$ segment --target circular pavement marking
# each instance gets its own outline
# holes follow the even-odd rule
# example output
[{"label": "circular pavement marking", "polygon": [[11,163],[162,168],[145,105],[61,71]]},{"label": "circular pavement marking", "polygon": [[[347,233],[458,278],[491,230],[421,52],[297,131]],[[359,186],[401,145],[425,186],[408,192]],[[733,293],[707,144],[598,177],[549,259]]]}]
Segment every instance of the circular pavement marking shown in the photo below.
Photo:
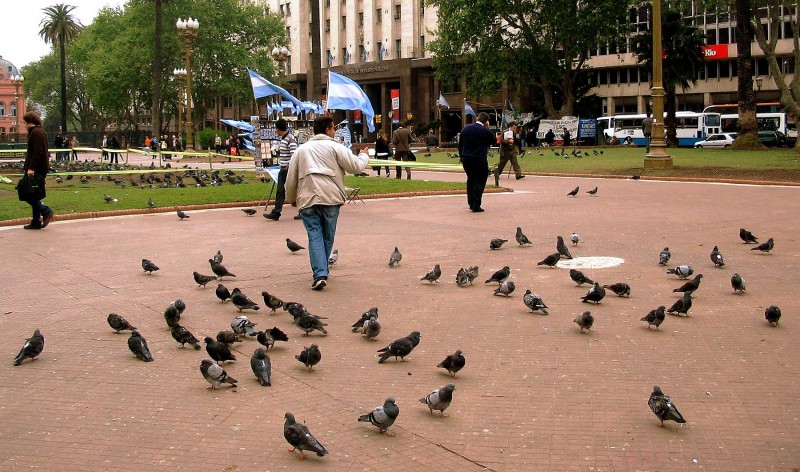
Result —
[{"label": "circular pavement marking", "polygon": [[560,268],[575,269],[597,269],[615,267],[621,265],[625,262],[623,258],[604,256],[591,256],[589,257],[579,257],[571,259],[562,259],[555,265]]}]

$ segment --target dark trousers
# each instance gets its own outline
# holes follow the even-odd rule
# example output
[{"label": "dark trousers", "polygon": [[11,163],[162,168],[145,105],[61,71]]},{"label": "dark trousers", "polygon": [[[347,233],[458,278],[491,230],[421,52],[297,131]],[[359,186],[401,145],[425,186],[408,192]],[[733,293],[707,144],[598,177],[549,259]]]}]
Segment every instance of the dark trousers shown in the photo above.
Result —
[{"label": "dark trousers", "polygon": [[280,216],[282,211],[283,206],[285,201],[285,185],[288,174],[288,167],[281,167],[278,175],[277,188],[276,196],[274,206],[271,212],[273,214]]},{"label": "dark trousers", "polygon": [[32,219],[31,224],[36,227],[40,227],[42,223],[42,217],[43,217],[52,213],[52,210],[48,206],[44,205],[40,199],[29,199],[24,201],[32,207]]},{"label": "dark trousers", "polygon": [[487,158],[462,158],[462,166],[467,176],[466,187],[467,198],[470,209],[481,208],[482,197],[489,174],[488,162]]},{"label": "dark trousers", "polygon": [[[374,166],[373,169],[377,174],[379,177],[381,168],[380,166]],[[386,156],[380,156],[380,157],[376,155],[376,159],[385,160],[389,161],[388,160],[388,155]],[[390,174],[390,170],[389,166],[385,166],[385,171],[387,178]]]},{"label": "dark trousers", "polygon": [[519,165],[515,148],[512,148],[507,150],[502,151],[498,164],[497,169],[497,176],[501,175],[507,163],[510,161],[513,170],[518,178],[521,174],[521,169]]},{"label": "dark trousers", "polygon": [[[410,153],[409,151],[395,151],[394,158],[397,161],[409,161]],[[396,166],[396,178],[399,179],[402,177],[402,167]],[[407,175],[407,179],[411,179],[411,171],[409,167],[405,168]]]},{"label": "dark trousers", "polygon": [[118,164],[119,162],[119,153],[113,152],[110,153],[110,158],[109,162],[110,164],[113,163]]}]

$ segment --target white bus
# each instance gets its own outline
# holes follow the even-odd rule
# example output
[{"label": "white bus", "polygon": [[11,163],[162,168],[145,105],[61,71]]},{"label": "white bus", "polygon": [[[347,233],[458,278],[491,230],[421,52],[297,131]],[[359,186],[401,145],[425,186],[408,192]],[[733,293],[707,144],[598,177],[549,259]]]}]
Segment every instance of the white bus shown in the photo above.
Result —
[{"label": "white bus", "polygon": [[[788,134],[787,114],[782,112],[760,112],[756,114],[757,125],[758,131],[779,131],[785,135]],[[738,113],[723,113],[721,116],[723,132],[738,132],[737,125],[739,117]]]},{"label": "white bus", "polygon": [[[679,146],[686,147],[691,147],[697,142],[704,139],[709,135],[721,132],[721,118],[719,113],[711,112],[703,112],[680,111],[676,113],[676,130]],[[642,129],[642,121],[646,118],[645,114],[623,114],[597,118],[597,128],[602,131],[607,141],[613,136],[621,143],[625,142],[626,138],[630,137],[635,145],[640,146],[646,145]]]}]

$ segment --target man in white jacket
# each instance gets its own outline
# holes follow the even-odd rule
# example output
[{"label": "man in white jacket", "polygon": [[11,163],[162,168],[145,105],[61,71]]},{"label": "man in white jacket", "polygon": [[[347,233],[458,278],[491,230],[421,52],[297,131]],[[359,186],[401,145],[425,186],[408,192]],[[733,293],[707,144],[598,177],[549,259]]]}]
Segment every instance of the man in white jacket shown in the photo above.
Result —
[{"label": "man in white jacket", "polygon": [[366,168],[369,157],[367,148],[362,149],[357,156],[334,139],[335,129],[332,117],[319,117],[314,120],[313,130],[314,136],[298,148],[290,162],[286,183],[286,201],[299,207],[299,213],[308,235],[308,248],[313,275],[312,290],[321,290],[326,286],[329,273],[328,261],[333,246],[340,207],[346,202],[344,179],[345,173],[359,174]]}]

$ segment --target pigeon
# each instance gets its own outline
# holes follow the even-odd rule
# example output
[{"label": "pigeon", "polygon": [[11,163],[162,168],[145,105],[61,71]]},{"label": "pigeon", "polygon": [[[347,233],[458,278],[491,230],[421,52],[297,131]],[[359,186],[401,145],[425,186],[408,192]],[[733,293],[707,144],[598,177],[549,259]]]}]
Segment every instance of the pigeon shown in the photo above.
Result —
[{"label": "pigeon", "polygon": [[765,318],[769,323],[772,327],[776,327],[781,317],[781,311],[779,307],[772,305],[765,310]]},{"label": "pigeon", "polygon": [[321,322],[322,318],[312,314],[306,311],[295,318],[293,323],[306,333],[302,336],[308,336],[312,331],[317,330],[326,335],[328,334],[324,326],[327,326],[327,323]]},{"label": "pigeon", "polygon": [[124,330],[136,330],[136,327],[133,326],[126,320],[121,316],[115,313],[110,313],[107,318],[107,321],[110,327],[117,333]]},{"label": "pigeon", "polygon": [[228,375],[226,371],[222,367],[208,359],[202,359],[200,367],[200,371],[203,376],[211,385],[208,389],[213,390],[225,383],[230,384],[234,389],[237,385],[238,381]]},{"label": "pigeon", "polygon": [[532,312],[539,311],[546,315],[548,314],[547,307],[544,303],[541,297],[537,294],[528,289],[523,297],[523,301],[526,307],[528,307]]},{"label": "pigeon", "polygon": [[470,280],[467,274],[467,270],[463,268],[460,268],[456,275],[456,285],[460,286],[464,286],[468,284]]},{"label": "pigeon", "polygon": [[588,194],[592,196],[596,196],[596,195],[598,191],[598,187],[596,186],[595,188],[586,192]]},{"label": "pigeon", "polygon": [[441,362],[435,367],[439,368],[443,368],[447,370],[454,378],[458,378],[456,374],[465,366],[465,359],[462,353],[462,350],[457,350],[456,352],[448,356]]},{"label": "pigeon", "polygon": [[185,311],[186,307],[185,302],[181,299],[177,299],[171,303],[178,311],[181,316],[184,311]]},{"label": "pigeon", "polygon": [[521,227],[517,227],[516,231],[515,238],[519,246],[524,246],[526,244],[532,244],[531,242],[523,232],[522,233]]},{"label": "pigeon", "polygon": [[31,337],[27,338],[23,346],[14,360],[14,366],[18,366],[22,364],[25,359],[31,359],[33,360],[42,353],[44,346],[44,338],[39,329],[36,329]]},{"label": "pigeon", "polygon": [[223,262],[223,256],[220,250],[218,250],[214,256],[211,258],[213,259],[215,263],[220,264]]},{"label": "pigeon", "polygon": [[714,263],[715,267],[721,267],[725,265],[724,262],[722,254],[719,251],[717,246],[715,245],[712,250],[710,257],[711,261]]},{"label": "pigeon", "polygon": [[292,413],[285,413],[284,436],[288,443],[294,447],[289,452],[295,452],[295,450],[299,450],[301,454],[300,459],[305,459],[305,455],[303,451],[306,450],[316,453],[317,456],[321,457],[327,454],[326,450],[310,432],[304,424],[297,423]]},{"label": "pigeon", "polygon": [[402,258],[402,255],[399,250],[396,246],[391,254],[388,265],[391,267],[394,267],[398,265]]},{"label": "pigeon", "polygon": [[686,423],[686,420],[682,416],[674,405],[669,397],[664,394],[658,386],[654,386],[649,398],[648,403],[649,407],[661,422],[659,427],[664,427],[664,420],[671,420],[677,423]]},{"label": "pigeon", "polygon": [[750,249],[753,251],[757,250],[763,252],[770,253],[774,246],[774,242],[773,238],[769,238],[766,242],[759,245]]},{"label": "pigeon", "polygon": [[573,244],[573,245],[577,246],[580,240],[580,238],[578,234],[573,232],[570,236],[570,239]]},{"label": "pigeon", "polygon": [[237,308],[240,313],[245,309],[254,310],[259,311],[260,307],[241,292],[240,288],[234,288],[231,294],[231,298],[232,302]]},{"label": "pigeon", "polygon": [[580,327],[580,331],[582,334],[585,329],[590,332],[594,321],[594,318],[589,311],[585,311],[580,315],[576,317],[573,321]]},{"label": "pigeon", "polygon": [[152,274],[152,272],[160,270],[158,266],[156,265],[151,261],[147,259],[142,259],[141,265],[142,265],[143,270],[149,274]]},{"label": "pigeon", "polygon": [[338,262],[338,258],[339,254],[338,249],[334,249],[328,259],[328,263],[330,267],[334,265]]},{"label": "pigeon", "polygon": [[490,278],[485,281],[485,283],[495,283],[502,284],[510,275],[510,270],[509,266],[504,266],[503,268],[495,272]]},{"label": "pigeon", "polygon": [[683,315],[689,318],[688,310],[692,307],[692,303],[691,292],[684,292],[683,297],[675,302],[667,311],[668,314]]},{"label": "pigeon", "polygon": [[179,219],[182,220],[190,218],[190,216],[181,210],[180,209],[176,209],[176,212]]},{"label": "pigeon", "polygon": [[225,276],[232,277],[236,277],[236,275],[228,271],[222,264],[217,262],[212,258],[208,260],[212,271],[217,277],[219,279]]},{"label": "pigeon", "polygon": [[165,309],[164,316],[167,325],[170,329],[178,325],[181,317],[181,313],[173,302]]},{"label": "pigeon", "polygon": [[758,243],[758,238],[755,236],[749,231],[743,228],[740,228],[739,232],[739,236],[743,241],[746,244],[754,243]]},{"label": "pigeon", "polygon": [[561,257],[561,253],[553,253],[541,261],[536,264],[539,265],[545,265],[554,268],[559,261]]},{"label": "pigeon", "polygon": [[594,284],[594,281],[588,278],[582,271],[572,268],[569,273],[571,279],[579,286],[585,283]]},{"label": "pigeon", "polygon": [[257,341],[268,349],[268,350],[273,348],[276,341],[288,341],[289,339],[287,335],[283,331],[276,327],[274,327],[268,330],[258,332],[256,337]]},{"label": "pigeon", "polygon": [[631,290],[629,285],[625,283],[615,283],[608,285],[603,285],[603,288],[609,289],[613,291],[617,296],[622,297],[629,297]]},{"label": "pigeon", "polygon": [[669,249],[669,247],[666,247],[660,252],[659,257],[659,264],[662,265],[666,265],[671,257],[671,253]]},{"label": "pigeon", "polygon": [[381,328],[380,322],[373,316],[367,321],[366,321],[361,329],[361,331],[365,338],[373,342],[377,336],[380,332]]},{"label": "pigeon", "polygon": [[605,289],[597,282],[594,282],[594,287],[590,288],[584,297],[580,297],[583,303],[591,303],[599,304],[601,300],[605,297],[606,293]]},{"label": "pigeon", "polygon": [[215,361],[219,364],[226,361],[236,361],[236,357],[231,353],[226,343],[219,342],[210,337],[206,336],[203,341],[206,345],[206,350],[211,357]]},{"label": "pigeon", "polygon": [[497,250],[501,248],[503,244],[507,242],[509,240],[499,238],[495,238],[490,241],[490,245],[489,246],[491,250]]},{"label": "pigeon", "polygon": [[118,199],[106,194],[103,198],[106,204],[107,203],[114,203],[118,202]]},{"label": "pigeon", "polygon": [[253,353],[253,357],[250,358],[250,367],[258,380],[262,387],[272,387],[272,363],[269,358],[269,357],[264,349],[258,347]]},{"label": "pigeon", "polygon": [[477,278],[479,274],[479,270],[478,266],[471,266],[466,270],[465,274],[467,279],[470,285]]},{"label": "pigeon", "polygon": [[286,245],[289,250],[293,253],[295,253],[301,250],[306,249],[290,239],[286,237]]},{"label": "pigeon", "polygon": [[301,315],[305,314],[307,311],[304,306],[300,303],[296,302],[285,302],[283,305],[283,309],[288,312],[295,320]]},{"label": "pigeon", "polygon": [[677,275],[681,279],[686,279],[694,273],[693,268],[689,265],[679,265],[673,269],[669,269],[665,272],[668,274],[672,274]]},{"label": "pigeon", "polygon": [[319,350],[318,345],[312,343],[310,347],[304,347],[304,350],[300,354],[295,356],[296,359],[305,365],[308,371],[313,371],[313,366],[319,363],[321,359],[321,353]]},{"label": "pigeon", "polygon": [[660,324],[664,321],[665,317],[665,306],[660,306],[656,309],[652,310],[645,316],[640,319],[640,321],[646,321],[648,324],[648,330],[651,325],[656,327],[656,330],[660,330],[659,329]]},{"label": "pigeon", "polygon": [[248,209],[242,209],[240,210],[246,214],[246,216],[250,217],[254,216],[257,212],[257,210],[250,208],[246,208]]},{"label": "pigeon", "polygon": [[216,289],[215,292],[216,295],[221,301],[223,303],[229,299],[231,298],[231,294],[229,290],[222,284],[218,284]]},{"label": "pigeon", "polygon": [[561,236],[557,236],[557,240],[556,247],[558,253],[563,257],[567,259],[573,259],[572,255],[565,244],[563,239]]},{"label": "pigeon", "polygon": [[215,276],[210,276],[201,274],[195,271],[196,272],[193,272],[194,281],[200,286],[205,287],[207,283],[217,279],[217,277]]},{"label": "pigeon", "polygon": [[276,297],[270,294],[266,291],[262,291],[261,294],[263,298],[266,307],[271,309],[270,314],[274,314],[278,308],[283,308],[283,301]]},{"label": "pigeon", "polygon": [[441,269],[439,264],[436,264],[433,269],[432,269],[424,276],[419,280],[426,280],[431,283],[438,283],[438,279],[440,278],[441,274]]},{"label": "pigeon", "polygon": [[171,334],[173,338],[176,341],[181,344],[181,348],[184,348],[187,343],[191,345],[196,351],[201,349],[198,339],[186,328],[178,324],[171,328]]},{"label": "pigeon", "polygon": [[410,354],[420,341],[421,336],[419,332],[415,331],[410,333],[407,337],[401,338],[396,340],[386,347],[379,350],[379,363],[383,363],[387,358],[394,356],[397,361],[398,356],[401,360],[405,361],[404,357]]},{"label": "pigeon", "polygon": [[746,286],[745,281],[738,273],[734,273],[731,279],[731,285],[735,293],[742,293],[746,290]]},{"label": "pigeon", "polygon": [[390,397],[385,400],[383,406],[377,406],[371,413],[359,416],[358,421],[361,422],[368,422],[377,427],[378,427],[381,433],[386,432],[388,436],[394,436],[394,433],[389,433],[388,429],[395,421],[399,413],[399,408],[397,407],[395,398]]},{"label": "pigeon", "polygon": [[427,405],[432,416],[434,410],[440,410],[440,417],[447,417],[444,414],[444,410],[448,408],[452,400],[453,391],[457,388],[452,383],[438,389],[434,390],[429,394],[419,400],[422,403]]},{"label": "pigeon", "polygon": [[360,331],[365,323],[371,318],[378,318],[378,307],[372,307],[366,312],[360,315],[360,317],[355,323],[351,325],[352,331],[353,333]]},{"label": "pigeon", "polygon": [[567,196],[573,196],[573,197],[577,195],[579,191],[580,187],[578,185],[576,188],[569,192],[568,192]]},{"label": "pigeon", "polygon": [[219,331],[216,336],[216,340],[221,343],[225,344],[226,346],[230,346],[236,342],[242,342],[241,338],[237,334],[230,330]]},{"label": "pigeon", "polygon": [[232,329],[235,334],[240,335],[245,335],[254,337],[258,334],[254,328],[257,324],[252,323],[247,316],[241,315],[236,317],[232,320],[230,324]]},{"label": "pigeon", "polygon": [[690,293],[690,294],[699,288],[699,285],[703,276],[702,274],[697,274],[693,279],[685,283],[681,286],[673,290],[673,292],[679,292]]},{"label": "pigeon", "polygon": [[128,346],[131,351],[137,358],[146,362],[152,362],[153,358],[150,352],[145,338],[140,335],[138,331],[133,330],[128,340]]},{"label": "pigeon", "polygon": [[515,289],[515,285],[513,281],[506,281],[496,288],[493,293],[495,296],[502,295],[508,298],[512,292],[513,293]]}]

